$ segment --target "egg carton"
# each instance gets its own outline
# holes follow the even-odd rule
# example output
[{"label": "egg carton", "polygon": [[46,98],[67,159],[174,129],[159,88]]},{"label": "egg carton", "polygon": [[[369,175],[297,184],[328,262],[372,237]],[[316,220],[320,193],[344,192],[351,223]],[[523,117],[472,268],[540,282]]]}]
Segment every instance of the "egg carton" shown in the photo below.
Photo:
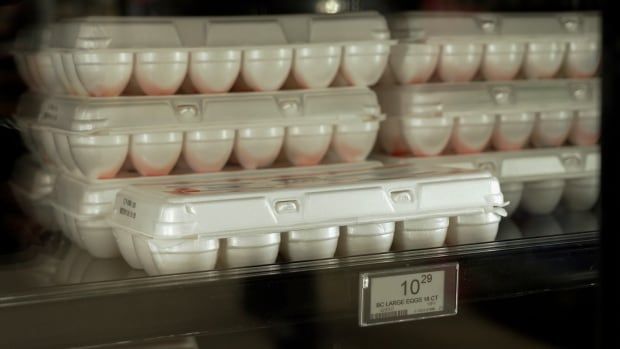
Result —
[{"label": "egg carton", "polygon": [[120,256],[119,250],[111,228],[106,220],[111,213],[116,195],[122,188],[135,184],[145,184],[191,182],[202,180],[211,183],[219,183],[234,179],[251,181],[280,176],[310,176],[321,173],[325,175],[348,172],[363,172],[373,167],[382,166],[377,162],[361,162],[349,164],[330,164],[317,166],[261,169],[263,170],[229,171],[204,174],[192,173],[179,169],[167,176],[153,177],[142,177],[134,171],[122,171],[117,178],[101,180],[97,179],[88,179],[67,174],[59,175],[53,190],[49,195],[49,203],[53,209],[53,213],[56,224],[67,238],[97,258],[112,258]]},{"label": "egg carton", "polygon": [[113,178],[123,166],[134,168],[144,176],[167,175],[176,165],[188,167],[196,173],[220,171],[228,161],[248,169],[263,168],[271,165],[279,158],[296,166],[316,165],[322,161],[341,162],[355,162],[364,160],[372,149],[379,129],[379,122],[384,119],[373,91],[366,88],[349,88],[284,91],[259,93],[253,92],[236,94],[91,98],[32,95],[24,95],[17,112],[16,119],[26,143],[44,164],[87,178]]},{"label": "egg carton", "polygon": [[515,78],[536,79],[546,79],[562,76],[570,78],[588,78],[595,75],[599,67],[601,55],[601,19],[597,13],[448,13],[406,12],[388,16],[388,26],[394,39],[399,43],[391,48],[388,67],[380,82],[386,84],[417,84],[431,80],[449,82],[464,82],[474,79],[497,80],[511,80]]},{"label": "egg carton", "polygon": [[35,220],[41,226],[48,229],[53,230],[57,227],[54,220],[52,208],[48,204],[47,200],[53,189],[56,179],[56,174],[46,170],[39,165],[30,155],[24,155],[16,161],[11,178],[9,181],[9,185],[19,208],[28,216]]},{"label": "egg carton", "polygon": [[385,19],[375,11],[333,15],[299,15],[224,17],[89,17],[63,20],[47,26],[24,31],[16,40],[14,54],[20,75],[32,90],[47,93],[86,96],[116,96],[123,94],[171,95],[181,89],[187,93],[220,93],[232,90],[275,91],[285,85],[296,88],[324,88],[335,82],[342,85],[368,86],[377,82],[386,67],[390,48],[396,41],[389,41],[389,33]]},{"label": "egg carton", "polygon": [[394,157],[382,155],[373,155],[374,159],[380,160],[387,164],[404,163],[422,167],[431,166],[444,166],[454,168],[487,170],[499,179],[504,197],[510,204],[505,208],[510,217],[519,207],[531,214],[541,215],[551,213],[562,202],[564,208],[571,211],[579,211],[590,210],[597,202],[600,190],[600,150],[598,146],[582,146],[578,147],[564,147],[549,149],[535,149],[507,152],[488,152],[480,154],[443,156],[425,158],[405,157]]},{"label": "egg carton", "polygon": [[150,275],[214,269],[217,263],[224,268],[275,263],[279,252],[284,260],[297,261],[386,252],[394,245],[395,250],[487,241],[495,239],[504,201],[498,181],[486,171],[439,168],[415,168],[409,165],[395,165],[386,167],[375,167],[355,172],[303,175],[279,175],[259,180],[232,179],[221,184],[206,180],[171,184],[138,184],[125,187],[117,194],[113,212],[107,221],[112,227],[123,257],[133,268],[142,268]]},{"label": "egg carton", "polygon": [[600,131],[600,83],[599,79],[579,80],[557,80],[495,82],[480,82],[379,87],[375,88],[382,109],[388,116],[381,126],[378,143],[385,153],[392,155],[412,154],[416,156],[432,156],[444,153],[468,154],[480,152],[492,146],[496,150],[510,151],[524,148],[530,144],[534,147],[557,147],[569,142],[574,145],[593,145],[598,142]]}]

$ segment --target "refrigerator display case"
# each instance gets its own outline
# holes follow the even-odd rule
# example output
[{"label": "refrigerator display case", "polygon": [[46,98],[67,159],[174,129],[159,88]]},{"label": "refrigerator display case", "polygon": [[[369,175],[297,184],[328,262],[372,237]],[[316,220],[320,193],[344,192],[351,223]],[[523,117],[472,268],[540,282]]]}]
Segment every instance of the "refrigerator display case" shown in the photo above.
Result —
[{"label": "refrigerator display case", "polygon": [[279,347],[352,348],[382,346],[534,347],[601,346],[611,324],[602,320],[615,284],[606,246],[614,243],[603,206],[612,170],[606,165],[609,137],[598,139],[611,121],[615,50],[601,2],[559,2],[553,5],[527,1],[472,3],[331,1],[198,3],[186,1],[13,2],[0,7],[4,19],[2,64],[3,200],[0,266],[0,344],[6,348],[124,347],[128,348]]}]

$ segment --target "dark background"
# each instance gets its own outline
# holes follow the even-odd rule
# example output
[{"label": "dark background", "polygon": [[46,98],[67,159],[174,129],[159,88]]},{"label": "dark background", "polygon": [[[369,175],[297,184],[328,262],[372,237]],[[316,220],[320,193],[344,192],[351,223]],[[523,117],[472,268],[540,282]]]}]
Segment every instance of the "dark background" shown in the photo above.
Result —
[{"label": "dark background", "polygon": [[[458,317],[374,329],[361,334],[354,330],[343,329],[342,335],[331,341],[335,343],[362,342],[363,347],[373,346],[394,347],[446,343],[446,336],[453,339],[451,347],[479,347],[486,336],[507,342],[489,342],[481,346],[500,347],[514,347],[515,343],[492,334],[493,327],[477,326],[475,320],[481,318],[510,327],[516,332],[524,334],[542,346],[555,347],[593,347],[620,348],[617,332],[620,328],[616,315],[618,310],[618,261],[615,250],[620,247],[614,224],[616,194],[617,168],[614,150],[617,126],[618,104],[613,102],[618,90],[620,48],[613,1],[546,1],[518,0],[454,1],[406,1],[351,0],[338,2],[342,11],[377,10],[383,12],[407,10],[482,11],[556,11],[603,10],[603,35],[604,46],[602,76],[604,94],[603,98],[602,141],[603,160],[601,200],[603,208],[601,242],[602,252],[602,270],[600,286],[584,289],[504,300],[489,301],[465,307]],[[26,89],[18,77],[9,51],[17,30],[29,24],[52,21],[64,17],[91,15],[245,15],[314,12],[321,11],[321,1],[312,0],[308,1],[242,1],[238,0],[206,1],[174,0],[60,1],[40,0],[36,1],[0,1],[0,254],[18,251],[44,239],[44,233],[25,218],[16,208],[7,185],[15,159],[25,150],[9,119],[13,112],[17,98]],[[210,346],[225,343],[232,344],[229,337],[206,338],[200,341]],[[239,341],[245,338],[251,343],[257,339],[250,334],[232,336]],[[432,335],[442,338],[442,342],[428,342]],[[298,338],[287,344],[295,345],[304,344]],[[310,329],[306,335],[321,336]],[[427,340],[415,343],[416,336]],[[305,336],[304,328],[295,336]]]}]

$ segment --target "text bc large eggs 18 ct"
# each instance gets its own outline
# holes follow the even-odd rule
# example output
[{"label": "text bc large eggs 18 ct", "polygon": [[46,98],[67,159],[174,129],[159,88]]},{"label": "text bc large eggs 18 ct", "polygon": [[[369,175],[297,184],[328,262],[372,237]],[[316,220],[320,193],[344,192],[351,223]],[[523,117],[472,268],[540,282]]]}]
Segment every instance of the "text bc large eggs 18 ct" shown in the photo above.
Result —
[{"label": "text bc large eggs 18 ct", "polygon": [[234,17],[88,17],[62,20],[47,26],[23,31],[16,41],[14,54],[20,75],[32,90],[42,93],[103,97],[117,96],[124,94],[168,95],[178,93],[220,93],[230,91],[273,91],[285,86],[289,88],[324,88],[332,84],[355,86],[368,86],[376,83],[387,65],[390,48],[395,42],[390,40],[385,19],[375,11],[333,15],[308,14],[298,15]]},{"label": "text bc large eggs 18 ct", "polygon": [[388,67],[380,83],[395,84],[417,84],[429,81],[460,82],[475,80],[549,79],[558,77],[571,78],[590,78],[597,74],[601,56],[600,16],[596,13],[449,13],[407,12],[387,16],[392,38],[399,41],[391,50]]},{"label": "text bc large eggs 18 ct", "polygon": [[167,175],[174,167],[186,166],[195,172],[211,172],[221,170],[227,162],[236,163],[247,169],[263,168],[272,165],[279,157],[291,165],[302,166],[316,165],[324,160],[334,162],[355,162],[364,160],[372,149],[379,129],[379,123],[383,118],[375,94],[367,88],[349,88],[284,91],[258,93],[252,92],[233,94],[90,98],[74,97],[47,97],[29,93],[22,97],[16,116],[17,123],[27,146],[44,165],[87,178],[113,178],[123,166],[135,168],[143,176]]},{"label": "text bc large eggs 18 ct", "polygon": [[599,79],[577,80],[556,79],[552,80],[495,82],[479,82],[398,86],[383,86],[375,88],[382,109],[388,117],[381,124],[379,139],[380,147],[384,153],[397,156],[411,154],[418,157],[445,154],[470,154],[492,149],[503,151],[510,151],[533,147],[538,148],[559,147],[567,143],[580,146],[588,146],[597,144],[600,132],[600,83]]}]

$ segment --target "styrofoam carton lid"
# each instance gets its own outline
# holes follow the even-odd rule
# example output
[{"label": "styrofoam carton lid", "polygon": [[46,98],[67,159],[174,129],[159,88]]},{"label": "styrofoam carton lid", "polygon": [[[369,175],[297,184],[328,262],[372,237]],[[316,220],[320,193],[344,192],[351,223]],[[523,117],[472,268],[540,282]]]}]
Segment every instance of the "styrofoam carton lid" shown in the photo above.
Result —
[{"label": "styrofoam carton lid", "polygon": [[362,41],[389,40],[389,33],[385,19],[375,11],[332,15],[313,14],[266,16],[209,17],[86,17],[63,20],[51,25],[50,47],[76,49],[124,49],[161,48],[234,47],[243,47],[298,44],[356,42]]},{"label": "styrofoam carton lid", "polygon": [[198,181],[187,183],[128,186],[117,194],[114,211],[109,222],[115,227],[150,236],[164,237],[240,235],[354,224],[375,223],[390,221],[492,211],[504,204],[498,180],[485,171],[470,171],[445,168],[420,168],[408,164],[373,168],[361,173],[348,173],[290,178],[286,176],[276,177],[258,181],[238,180],[221,183]]},{"label": "styrofoam carton lid", "polygon": [[394,157],[376,154],[372,157],[387,164],[392,163],[407,163],[421,167],[430,166],[445,166],[453,168],[474,169],[483,169],[489,171],[502,182],[516,182],[533,181],[560,178],[579,178],[596,176],[600,170],[600,150],[598,146],[573,146],[541,149],[529,149],[517,151],[493,151],[476,154],[427,157]]},{"label": "styrofoam carton lid", "polygon": [[58,96],[47,98],[42,104],[38,116],[38,125],[68,132],[80,132],[89,133],[113,131],[117,133],[128,133],[140,130],[185,130],[217,128],[234,128],[256,126],[281,126],[319,124],[336,124],[365,121],[377,121],[383,119],[374,91],[366,88],[353,87],[351,88],[279,91],[274,92],[201,95],[182,95],[154,97],[142,96],[99,98],[64,97]]},{"label": "styrofoam carton lid", "polygon": [[489,111],[498,114],[504,112],[557,110],[575,109],[587,111],[599,109],[600,93],[600,79],[581,80],[561,79],[553,80],[539,80],[492,82],[476,82],[437,84],[381,86],[374,88],[382,108],[388,117],[393,116],[405,117],[410,116],[425,115],[422,109],[425,105],[427,109],[432,107],[441,111],[434,114],[460,116],[468,113]]},{"label": "styrofoam carton lid", "polygon": [[387,18],[392,37],[405,42],[420,42],[424,41],[433,42],[451,42],[462,40],[469,42],[527,41],[540,40],[563,40],[588,36],[598,37],[600,33],[600,16],[596,13],[488,13],[454,12],[417,12],[413,11],[394,14]]},{"label": "styrofoam carton lid", "polygon": [[33,199],[41,198],[51,193],[57,176],[54,173],[47,171],[40,166],[32,159],[30,155],[25,155],[18,159],[15,164],[13,169],[13,173],[10,181],[11,185]]},{"label": "styrofoam carton lid", "polygon": [[50,199],[54,206],[75,217],[104,217],[111,212],[117,193],[124,187],[135,184],[184,183],[191,183],[197,181],[203,181],[211,183],[219,183],[244,179],[249,181],[267,178],[278,178],[284,176],[292,178],[318,175],[316,174],[331,175],[338,173],[362,173],[370,168],[383,166],[378,161],[366,161],[357,163],[327,164],[313,166],[299,167],[272,168],[257,170],[226,170],[219,172],[201,174],[195,173],[188,173],[178,170],[166,176],[148,177],[141,177],[135,172],[121,172],[117,178],[105,179],[88,179],[67,174],[59,176]]}]

